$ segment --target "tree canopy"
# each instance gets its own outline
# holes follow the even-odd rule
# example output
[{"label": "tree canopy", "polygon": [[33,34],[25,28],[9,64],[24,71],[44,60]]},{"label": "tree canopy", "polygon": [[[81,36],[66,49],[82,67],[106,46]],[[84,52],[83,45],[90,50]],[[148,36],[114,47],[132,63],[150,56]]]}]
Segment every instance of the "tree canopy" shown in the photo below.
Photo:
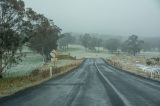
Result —
[{"label": "tree canopy", "polygon": [[28,12],[28,13],[32,13],[30,17],[30,14],[28,17],[35,19],[35,23],[38,23],[32,26],[34,26],[32,33],[33,36],[32,37],[29,42],[29,47],[33,50],[41,54],[44,58],[44,62],[46,62],[50,59],[50,55],[49,55],[52,50],[55,49],[56,51],[57,47],[57,41],[58,41],[61,30],[61,29],[54,24],[52,20],[47,19],[44,15],[38,14],[29,9]]},{"label": "tree canopy", "polygon": [[142,44],[145,42],[141,40],[139,40],[137,35],[133,35],[129,37],[128,40],[125,41],[123,45],[123,49],[121,50],[126,51],[129,53],[134,55],[134,56],[141,51],[142,47]]},{"label": "tree canopy", "polygon": [[[28,27],[26,23],[27,23],[25,19],[25,5],[23,1],[19,0],[1,0],[0,3],[0,77],[2,77],[2,73],[5,69],[10,67],[13,63],[17,63],[17,62],[22,59],[20,58],[22,55],[21,51],[22,45],[26,42],[29,37],[29,35],[26,35],[25,32],[24,33],[26,27]],[[19,54],[16,54],[18,50],[19,50]]]},{"label": "tree canopy", "polygon": [[87,49],[94,51],[96,51],[96,47],[98,47],[98,48],[102,46],[102,39],[96,37],[92,37],[90,34],[86,33],[85,35],[81,36],[81,42],[82,46],[83,46]]},{"label": "tree canopy", "polygon": [[9,68],[14,64],[18,63],[24,55],[22,52],[23,45],[29,42],[30,47],[46,57],[52,49],[56,49],[57,48],[57,44],[58,36],[61,30],[60,28],[55,25],[54,25],[53,21],[50,20],[43,15],[37,13],[30,8],[26,9],[25,7],[25,3],[21,0],[1,0],[0,3],[0,78],[2,77],[2,73]]}]

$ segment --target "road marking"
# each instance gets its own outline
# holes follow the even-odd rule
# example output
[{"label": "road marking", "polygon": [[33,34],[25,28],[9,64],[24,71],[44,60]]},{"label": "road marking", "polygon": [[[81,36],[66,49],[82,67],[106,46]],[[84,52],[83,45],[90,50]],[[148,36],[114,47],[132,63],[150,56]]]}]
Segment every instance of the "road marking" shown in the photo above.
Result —
[{"label": "road marking", "polygon": [[111,87],[121,99],[126,106],[132,106],[124,95],[118,91],[115,87],[109,80],[107,77],[105,77],[98,67],[95,61],[95,65],[97,69],[100,74],[104,79]]}]

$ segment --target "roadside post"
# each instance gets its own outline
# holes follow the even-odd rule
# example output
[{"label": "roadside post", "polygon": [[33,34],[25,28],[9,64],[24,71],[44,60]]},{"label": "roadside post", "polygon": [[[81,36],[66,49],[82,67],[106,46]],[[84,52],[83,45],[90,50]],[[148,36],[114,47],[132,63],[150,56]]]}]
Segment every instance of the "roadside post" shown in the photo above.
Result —
[{"label": "roadside post", "polygon": [[50,67],[50,72],[49,70],[50,77],[51,79],[53,75],[52,74],[52,67]]}]

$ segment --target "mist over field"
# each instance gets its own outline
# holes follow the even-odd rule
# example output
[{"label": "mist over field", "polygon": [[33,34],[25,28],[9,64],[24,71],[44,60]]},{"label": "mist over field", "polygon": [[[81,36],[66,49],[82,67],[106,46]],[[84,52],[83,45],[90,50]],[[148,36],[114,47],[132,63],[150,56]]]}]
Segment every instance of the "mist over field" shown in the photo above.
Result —
[{"label": "mist over field", "polygon": [[35,106],[105,106],[160,106],[160,21],[160,0],[23,0],[0,0],[0,106],[24,106],[28,105]]},{"label": "mist over field", "polygon": [[102,34],[127,36],[133,34],[135,34],[141,36],[160,36],[160,5],[159,0],[33,0],[25,0],[26,5],[27,7],[31,7],[37,11],[45,15],[49,18],[53,19],[55,23],[63,29],[63,32],[88,33],[95,33]]}]

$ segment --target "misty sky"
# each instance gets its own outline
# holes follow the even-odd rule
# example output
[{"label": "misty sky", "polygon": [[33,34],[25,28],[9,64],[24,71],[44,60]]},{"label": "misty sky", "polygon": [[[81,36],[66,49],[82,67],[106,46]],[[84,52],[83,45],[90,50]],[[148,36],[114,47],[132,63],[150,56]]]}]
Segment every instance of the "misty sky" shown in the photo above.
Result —
[{"label": "misty sky", "polygon": [[159,0],[24,0],[26,4],[26,7],[31,7],[36,11],[43,14],[49,18],[54,20],[55,24],[62,28],[63,32],[89,33],[109,34],[116,35],[127,35],[136,34],[140,36],[160,36],[160,4]]}]

